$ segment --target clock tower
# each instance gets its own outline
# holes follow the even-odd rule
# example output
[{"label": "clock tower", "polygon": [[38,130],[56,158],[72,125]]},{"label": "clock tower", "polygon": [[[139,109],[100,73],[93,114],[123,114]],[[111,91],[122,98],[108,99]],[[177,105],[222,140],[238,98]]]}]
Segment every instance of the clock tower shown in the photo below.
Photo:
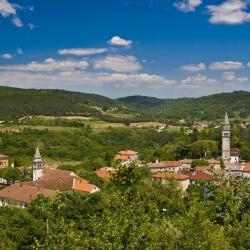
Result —
[{"label": "clock tower", "polygon": [[225,117],[222,127],[222,158],[226,164],[230,162],[231,155],[230,154],[230,125],[228,115],[226,112]]}]

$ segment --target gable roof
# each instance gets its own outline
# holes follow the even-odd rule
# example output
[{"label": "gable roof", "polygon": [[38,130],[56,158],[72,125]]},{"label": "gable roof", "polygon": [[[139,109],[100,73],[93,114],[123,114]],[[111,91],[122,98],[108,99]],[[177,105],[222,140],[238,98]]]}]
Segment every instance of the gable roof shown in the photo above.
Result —
[{"label": "gable roof", "polygon": [[173,161],[160,161],[162,162],[154,163],[148,163],[147,166],[149,168],[169,168],[169,167],[173,168],[177,167],[181,167],[182,163],[181,165],[181,162]]},{"label": "gable roof", "polygon": [[65,170],[61,170],[56,168],[47,167],[43,167],[43,174],[42,179],[53,178],[57,178],[62,177],[60,178],[72,176],[77,176],[74,172]]},{"label": "gable roof", "polygon": [[0,155],[0,159],[8,159],[8,156],[1,154]]},{"label": "gable roof", "polygon": [[27,185],[23,185],[23,183],[18,183],[11,185],[2,190],[0,190],[0,197],[3,198],[14,201],[17,201],[25,203],[30,203],[39,195],[43,195],[46,197],[52,197],[56,195],[56,190],[51,190],[44,188],[33,186]]},{"label": "gable roof", "polygon": [[114,174],[118,172],[118,169],[117,169],[110,167],[103,167],[97,170],[96,171],[96,175],[100,178],[104,179],[108,179],[110,178],[112,174]]},{"label": "gable roof", "polygon": [[124,150],[126,151],[121,151],[117,153],[121,155],[126,155],[131,156],[139,154],[138,153],[138,152],[131,150]]},{"label": "gable roof", "polygon": [[114,158],[114,160],[119,160],[124,161],[129,160],[129,156],[127,155],[116,155]]},{"label": "gable roof", "polygon": [[172,177],[176,180],[187,180],[191,178],[187,175],[177,173],[165,172],[159,172],[157,173],[156,173],[152,176],[155,178],[163,178]]},{"label": "gable roof", "polygon": [[201,180],[199,181],[206,180],[212,180],[213,178],[213,176],[212,175],[202,171],[198,171],[194,174],[190,173],[189,176],[190,176],[190,180]]}]

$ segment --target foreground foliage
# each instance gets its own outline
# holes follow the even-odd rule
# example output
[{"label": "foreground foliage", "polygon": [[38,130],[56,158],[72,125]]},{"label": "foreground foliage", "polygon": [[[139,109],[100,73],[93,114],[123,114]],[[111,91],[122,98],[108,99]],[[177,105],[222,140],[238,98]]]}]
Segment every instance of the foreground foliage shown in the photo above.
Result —
[{"label": "foreground foliage", "polygon": [[250,205],[250,187],[249,182],[218,179],[208,187],[210,191],[208,200],[203,200],[202,196],[195,188],[183,195],[177,187],[175,182],[170,181],[167,187],[151,181],[147,172],[133,164],[127,167],[121,167],[118,175],[113,177],[111,181],[106,182],[101,192],[90,195],[85,195],[78,193],[66,193],[58,195],[55,199],[51,200],[40,197],[32,203],[27,210],[5,207],[0,209],[0,222],[1,226],[0,233],[1,238],[0,249],[108,249],[197,249],[226,249],[249,249],[250,245],[249,237],[250,217],[249,209]]}]

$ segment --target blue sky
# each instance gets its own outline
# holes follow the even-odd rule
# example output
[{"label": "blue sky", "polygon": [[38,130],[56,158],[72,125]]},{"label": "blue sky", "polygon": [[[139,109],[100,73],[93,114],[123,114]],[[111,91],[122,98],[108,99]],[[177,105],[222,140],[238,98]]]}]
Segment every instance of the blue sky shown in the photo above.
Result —
[{"label": "blue sky", "polygon": [[0,85],[27,88],[55,88],[102,94],[111,97],[118,97],[138,94],[165,98],[194,97],[223,92],[228,92],[236,90],[250,90],[250,9],[249,0],[93,0],[0,0]]}]

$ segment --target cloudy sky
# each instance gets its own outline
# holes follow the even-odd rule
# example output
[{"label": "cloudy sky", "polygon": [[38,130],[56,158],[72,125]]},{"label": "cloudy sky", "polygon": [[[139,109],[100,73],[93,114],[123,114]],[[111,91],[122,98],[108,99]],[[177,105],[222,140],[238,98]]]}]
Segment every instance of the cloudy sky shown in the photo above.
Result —
[{"label": "cloudy sky", "polygon": [[27,88],[54,88],[102,94],[111,97],[118,97],[138,94],[165,98],[194,97],[223,92],[228,92],[236,90],[250,90],[250,1],[246,0],[0,0],[0,85]]}]

